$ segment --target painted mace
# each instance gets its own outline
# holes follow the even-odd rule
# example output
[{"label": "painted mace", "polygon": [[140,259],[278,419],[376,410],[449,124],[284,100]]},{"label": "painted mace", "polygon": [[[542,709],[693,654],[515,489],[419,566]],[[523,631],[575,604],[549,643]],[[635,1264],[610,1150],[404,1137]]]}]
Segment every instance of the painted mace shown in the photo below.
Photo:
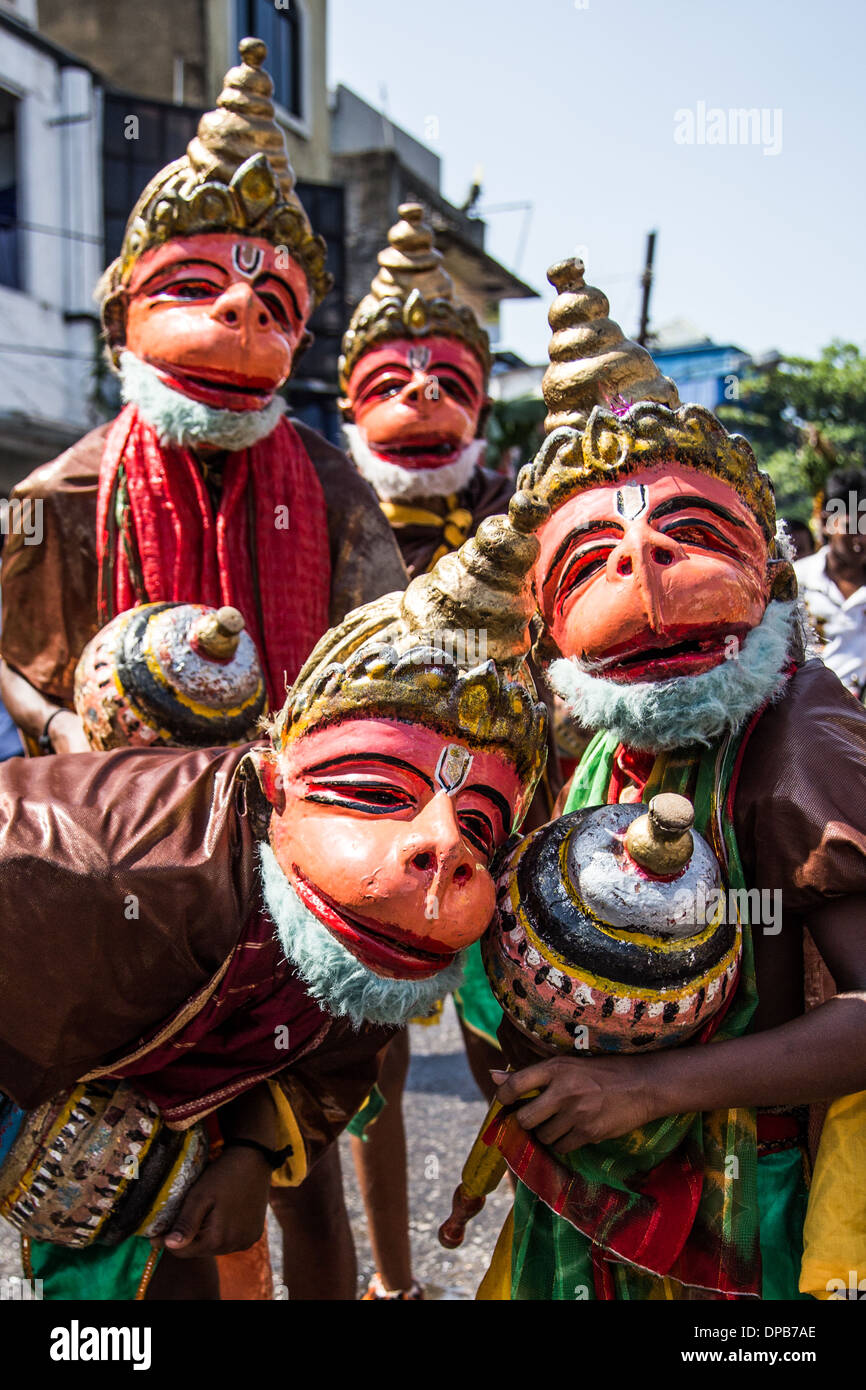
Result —
[{"label": "painted mace", "polygon": [[686,1042],[700,1032],[724,1006],[736,983],[742,948],[741,926],[722,889],[718,862],[710,846],[692,829],[693,807],[684,797],[664,792],[648,804],[611,805],[571,812],[526,838],[509,857],[498,880],[497,914],[482,946],[488,977],[501,1006],[518,1029],[552,1054],[650,1051]]},{"label": "painted mace", "polygon": [[82,719],[89,742],[96,752],[118,748],[176,745],[189,747],[230,746],[256,738],[258,722],[266,707],[265,685],[256,650],[238,610],[230,607],[215,609],[197,604],[158,602],[138,606],[117,616],[94,637],[82,653],[75,675],[75,708]]}]

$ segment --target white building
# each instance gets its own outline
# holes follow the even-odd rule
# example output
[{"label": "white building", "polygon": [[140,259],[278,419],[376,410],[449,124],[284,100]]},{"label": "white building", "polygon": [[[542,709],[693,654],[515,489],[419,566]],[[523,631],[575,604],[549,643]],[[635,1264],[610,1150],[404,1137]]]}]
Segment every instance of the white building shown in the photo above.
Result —
[{"label": "white building", "polygon": [[93,400],[98,359],[98,319],[91,293],[102,269],[101,92],[97,77],[82,63],[36,33],[36,0],[0,0],[0,496],[31,468],[50,459],[90,428],[100,418]]}]

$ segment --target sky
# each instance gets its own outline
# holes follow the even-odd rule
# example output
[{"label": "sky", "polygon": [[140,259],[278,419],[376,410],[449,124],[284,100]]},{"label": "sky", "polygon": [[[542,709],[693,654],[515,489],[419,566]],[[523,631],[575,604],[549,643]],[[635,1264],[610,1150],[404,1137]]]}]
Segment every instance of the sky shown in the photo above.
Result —
[{"label": "sky", "polygon": [[[506,211],[489,215],[487,249],[543,295],[541,299],[504,304],[502,342],[535,363],[547,360],[548,265],[576,252],[587,262],[587,280],[609,294],[612,314],[631,335],[637,330],[646,233],[657,230],[651,326],[685,318],[718,342],[733,343],[756,355],[772,350],[811,357],[834,337],[866,345],[866,279],[862,271],[866,210],[863,147],[866,130],[866,4],[855,0],[519,0],[329,0],[329,83],[342,82],[379,107],[385,90],[389,118],[435,149],[442,159],[442,193],[453,202],[464,202],[478,164],[483,168],[481,207],[531,201],[531,228],[518,264],[524,214]],[[732,143],[729,112],[745,108],[763,113],[756,140],[741,140],[735,115]]]}]

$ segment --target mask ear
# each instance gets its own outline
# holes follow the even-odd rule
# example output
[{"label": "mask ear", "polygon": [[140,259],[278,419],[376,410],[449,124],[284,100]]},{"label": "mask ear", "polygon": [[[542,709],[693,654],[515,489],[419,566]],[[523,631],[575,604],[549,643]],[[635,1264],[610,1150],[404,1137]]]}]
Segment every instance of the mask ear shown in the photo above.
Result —
[{"label": "mask ear", "polygon": [[285,808],[285,793],[276,752],[270,747],[261,747],[251,751],[250,757],[256,772],[259,784],[267,800],[278,816],[282,815]]},{"label": "mask ear", "polygon": [[767,565],[767,571],[770,593],[770,599],[785,602],[790,602],[797,598],[798,588],[795,572],[790,562],[782,559],[770,559]]},{"label": "mask ear", "polygon": [[124,289],[118,289],[109,295],[103,303],[101,313],[104,333],[113,364],[118,367],[120,349],[124,346],[126,338],[126,322],[128,295]]},{"label": "mask ear", "polygon": [[345,422],[350,424],[354,423],[354,414],[352,405],[350,401],[347,397],[340,397],[337,402],[342,418]]}]

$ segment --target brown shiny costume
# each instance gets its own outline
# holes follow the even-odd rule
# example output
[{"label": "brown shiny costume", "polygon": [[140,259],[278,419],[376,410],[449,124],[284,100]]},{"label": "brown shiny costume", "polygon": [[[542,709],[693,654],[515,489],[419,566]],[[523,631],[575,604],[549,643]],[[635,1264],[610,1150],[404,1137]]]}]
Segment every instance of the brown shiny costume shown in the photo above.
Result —
[{"label": "brown shiny costume", "polygon": [[[14,489],[12,497],[42,501],[44,534],[41,546],[24,545],[22,536],[10,535],[4,548],[2,571],[3,618],[0,656],[47,697],[71,707],[74,668],[84,647],[99,628],[97,611],[96,505],[99,469],[110,423],[91,432],[55,460],[38,469]],[[387,523],[375,503],[372,493],[342,453],[314,431],[295,420],[294,425],[315,468],[325,496],[330,543],[331,589],[329,622],[336,625],[350,610],[387,592],[405,587],[406,578]]]}]

